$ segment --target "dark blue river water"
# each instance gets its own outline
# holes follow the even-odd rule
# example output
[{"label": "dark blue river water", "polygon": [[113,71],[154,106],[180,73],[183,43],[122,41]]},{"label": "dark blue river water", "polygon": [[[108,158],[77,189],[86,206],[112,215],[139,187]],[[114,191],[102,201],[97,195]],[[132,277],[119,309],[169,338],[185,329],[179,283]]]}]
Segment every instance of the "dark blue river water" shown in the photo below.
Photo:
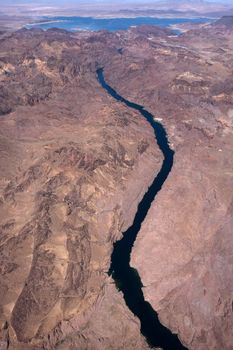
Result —
[{"label": "dark blue river water", "polygon": [[111,264],[109,273],[113,278],[118,289],[123,292],[125,301],[130,310],[138,317],[141,323],[141,331],[147,340],[148,344],[152,347],[161,347],[165,350],[182,350],[187,349],[181,343],[178,337],[160,323],[158,316],[149,303],[145,301],[143,296],[141,279],[136,270],[130,267],[130,256],[132,248],[138,233],[151,205],[167,178],[173,166],[173,161],[174,151],[170,149],[166,132],[162,124],[154,120],[153,115],[146,110],[142,106],[127,100],[121,96],[104,81],[103,69],[97,69],[97,78],[102,87],[115,99],[123,103],[128,107],[139,111],[152,127],[154,131],[155,139],[164,157],[163,163],[160,172],[156,174],[153,182],[144,196],[140,203],[132,225],[127,231],[123,233],[123,238],[115,243],[111,259]]}]

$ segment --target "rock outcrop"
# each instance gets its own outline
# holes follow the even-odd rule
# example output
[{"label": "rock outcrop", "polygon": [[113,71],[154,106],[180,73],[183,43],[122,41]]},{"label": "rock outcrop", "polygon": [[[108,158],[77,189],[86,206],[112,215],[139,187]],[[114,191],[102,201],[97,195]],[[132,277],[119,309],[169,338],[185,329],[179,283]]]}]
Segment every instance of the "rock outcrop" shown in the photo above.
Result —
[{"label": "rock outcrop", "polygon": [[[133,113],[107,96],[98,84],[93,67],[95,57],[89,57],[90,49],[79,54],[79,42],[68,33],[23,31],[12,35],[7,41],[2,43],[2,55],[11,75],[5,74],[6,68],[2,72],[3,97],[10,110],[2,110],[0,139],[1,151],[1,242],[0,247],[1,275],[0,280],[1,286],[0,319],[2,331],[1,340],[3,345],[10,349],[112,349],[118,348],[137,349],[146,349],[147,345],[141,335],[138,321],[128,310],[107,273],[109,267],[113,242],[121,237],[121,232],[132,222],[138,203],[161,165],[161,154],[154,144],[153,132],[137,112]],[[12,44],[15,48],[16,54],[10,63]],[[29,58],[25,53],[34,45]],[[49,81],[50,93],[46,93]]]},{"label": "rock outcrop", "polygon": [[[231,349],[233,342],[231,327],[233,321],[232,306],[233,297],[232,268],[231,264],[233,247],[232,234],[232,159],[231,150],[233,145],[232,132],[232,99],[231,78],[233,51],[232,43],[233,33],[223,28],[210,26],[188,32],[177,38],[158,39],[148,34],[148,41],[144,40],[144,45],[137,46],[136,40],[130,42],[123,54],[124,64],[120,64],[115,58],[114,66],[109,67],[108,79],[123,96],[149,107],[154,115],[166,125],[172,146],[175,151],[175,160],[172,172],[151,208],[139,234],[133,250],[131,264],[139,271],[144,287],[144,296],[158,313],[162,323],[178,334],[183,343],[190,349]],[[222,55],[222,50],[228,54]]]}]

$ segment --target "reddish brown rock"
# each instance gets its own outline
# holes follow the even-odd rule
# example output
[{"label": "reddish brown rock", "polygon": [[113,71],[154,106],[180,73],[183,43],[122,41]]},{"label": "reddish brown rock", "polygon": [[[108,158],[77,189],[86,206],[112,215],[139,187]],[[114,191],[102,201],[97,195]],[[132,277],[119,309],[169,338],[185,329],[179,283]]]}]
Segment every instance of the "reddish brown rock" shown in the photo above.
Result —
[{"label": "reddish brown rock", "polygon": [[[210,26],[199,30],[189,32],[177,38],[158,39],[154,37],[138,48],[135,41],[130,42],[124,54],[124,65],[115,60],[114,64],[119,68],[109,67],[108,78],[115,87],[122,95],[151,109],[152,113],[160,119],[167,128],[171,144],[175,151],[175,162],[168,179],[151,208],[136,242],[132,255],[132,266],[136,267],[142,279],[145,297],[158,312],[161,322],[178,334],[183,343],[190,349],[231,349],[233,341],[231,327],[233,321],[232,310],[232,255],[232,179],[232,113],[231,78],[233,50],[232,43],[233,31]],[[223,47],[227,55],[220,54]]]},{"label": "reddish brown rock", "polygon": [[[70,34],[57,32],[40,33],[24,32],[13,34],[7,43],[3,40],[1,52],[8,58],[11,51],[11,45],[15,45],[16,54],[11,65],[12,75],[10,79],[3,71],[3,85],[10,91],[5,97],[13,111],[1,117],[0,143],[1,147],[1,211],[0,280],[1,286],[0,319],[2,331],[1,340],[4,347],[7,339],[10,349],[57,349],[77,347],[81,349],[114,349],[121,343],[122,348],[146,349],[147,345],[140,333],[139,322],[128,310],[107,274],[113,242],[121,237],[121,231],[132,222],[138,203],[161,165],[161,154],[154,144],[153,132],[138,114],[115,102],[101,89],[96,79],[94,57],[87,58],[90,52],[89,47],[79,55],[79,43]],[[31,58],[24,58],[25,51],[37,42],[36,47],[30,52]],[[48,79],[51,92],[46,98],[40,94],[46,90]],[[45,79],[34,80],[34,76],[40,77],[41,71],[45,75]],[[21,91],[31,98],[23,100]],[[21,80],[26,73],[27,80]]]}]

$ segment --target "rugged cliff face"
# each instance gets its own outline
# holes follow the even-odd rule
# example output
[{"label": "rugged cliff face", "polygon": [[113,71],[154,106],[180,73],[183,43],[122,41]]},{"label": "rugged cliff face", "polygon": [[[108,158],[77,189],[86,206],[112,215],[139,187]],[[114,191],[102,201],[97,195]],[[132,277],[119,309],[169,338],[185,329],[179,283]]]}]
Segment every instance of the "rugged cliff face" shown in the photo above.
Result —
[{"label": "rugged cliff face", "polygon": [[189,349],[230,349],[232,342],[232,234],[232,143],[233,111],[232,78],[233,34],[231,30],[211,26],[176,37],[166,30],[134,29],[114,34],[105,32],[73,34],[57,30],[42,31],[24,30],[0,36],[0,152],[0,192],[0,222],[0,299],[1,345],[3,349],[148,349],[147,345],[141,336],[139,322],[128,310],[107,273],[113,244],[132,222],[139,201],[161,167],[162,157],[154,141],[153,132],[141,116],[107,96],[96,80],[96,67],[104,66],[107,80],[121,95],[147,107],[166,126],[175,154],[175,165],[165,185],[152,206],[136,242],[132,255],[132,265],[137,268],[142,279],[145,297],[158,312],[162,322],[176,332]]},{"label": "rugged cliff face", "polygon": [[[153,133],[140,116],[112,100],[99,86],[92,66],[95,62],[89,51],[79,54],[79,42],[65,33],[37,33],[22,31],[2,41],[2,98],[5,104],[11,106],[10,110],[2,109],[1,126],[1,242],[0,250],[1,270],[1,310],[2,344],[11,349],[71,349],[75,348],[84,349],[148,348],[141,336],[138,322],[128,310],[107,274],[109,266],[113,241],[120,238],[122,232],[132,221],[139,201],[161,165],[161,156],[154,143]],[[10,62],[13,46],[16,53]],[[29,49],[31,57],[25,55]],[[50,92],[45,94],[49,85]]]},{"label": "rugged cliff face", "polygon": [[171,173],[165,185],[152,206],[136,242],[132,255],[132,266],[137,268],[144,284],[144,296],[158,312],[162,322],[179,335],[186,346],[190,349],[231,349],[233,342],[231,326],[233,321],[232,310],[232,253],[233,249],[232,234],[232,125],[232,98],[231,79],[233,50],[232,43],[233,33],[229,27],[224,29],[216,25],[207,27],[197,31],[191,31],[178,38],[170,38],[159,40],[150,34],[147,39],[140,37],[142,44],[138,48],[136,36],[128,45],[124,53],[124,65],[115,60],[118,70],[111,66],[108,72],[108,78],[121,94],[150,107],[152,112],[166,125],[175,153],[175,162]]}]

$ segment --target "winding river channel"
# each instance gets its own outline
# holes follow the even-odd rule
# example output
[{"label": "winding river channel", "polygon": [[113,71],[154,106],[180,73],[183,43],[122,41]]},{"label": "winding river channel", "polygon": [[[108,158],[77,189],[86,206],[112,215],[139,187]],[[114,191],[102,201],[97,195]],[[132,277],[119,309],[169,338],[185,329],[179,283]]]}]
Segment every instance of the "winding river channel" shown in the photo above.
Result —
[{"label": "winding river channel", "polygon": [[147,301],[144,300],[142,289],[143,286],[139,275],[136,270],[130,267],[130,256],[132,248],[138,233],[151,205],[167,178],[172,168],[173,164],[174,151],[169,147],[169,143],[166,132],[162,124],[154,120],[153,115],[146,110],[140,105],[129,101],[121,96],[105,82],[103,68],[97,69],[97,77],[100,84],[113,98],[131,108],[139,111],[152,127],[154,131],[155,139],[164,157],[163,163],[159,173],[157,174],[148,190],[139,204],[132,226],[129,227],[127,231],[123,233],[123,238],[115,243],[111,259],[111,264],[109,273],[113,278],[118,289],[123,293],[125,301],[128,307],[139,319],[141,323],[141,332],[147,340],[148,344],[152,347],[161,347],[165,350],[182,350],[187,349],[181,343],[178,337],[160,323],[156,312]]}]

